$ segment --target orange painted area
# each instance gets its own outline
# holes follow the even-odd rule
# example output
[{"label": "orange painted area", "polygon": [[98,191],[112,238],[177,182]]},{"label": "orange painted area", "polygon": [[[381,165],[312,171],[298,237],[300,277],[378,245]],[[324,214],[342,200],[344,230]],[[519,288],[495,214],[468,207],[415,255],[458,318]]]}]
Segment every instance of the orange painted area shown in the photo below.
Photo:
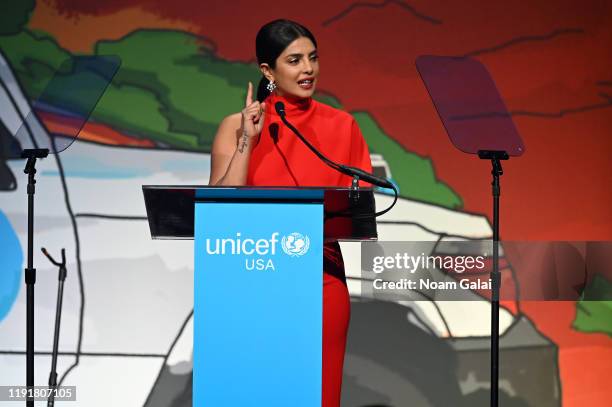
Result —
[{"label": "orange painted area", "polygon": [[114,145],[120,145],[136,147],[147,147],[151,148],[156,147],[154,143],[147,139],[141,139],[123,134],[104,124],[93,122],[87,122],[81,127],[81,121],[50,113],[38,111],[37,114],[50,132],[74,137],[78,136],[79,139],[103,144]]},{"label": "orange painted area", "polygon": [[[38,1],[29,25],[32,29],[41,30],[53,34],[63,48],[75,52],[91,52],[96,42],[101,39],[108,40],[116,40],[139,28],[152,27],[163,29],[190,31],[196,29],[193,24],[177,19],[164,18],[137,5],[102,14],[86,14],[74,13],[67,9],[60,11],[45,1]],[[57,35],[59,29],[62,35]]]},{"label": "orange painted area", "polygon": [[612,339],[605,334],[593,333],[583,333],[573,329],[572,324],[576,315],[576,303],[572,301],[556,302],[534,301],[525,301],[521,303],[521,311],[532,320],[540,331],[559,346],[559,366],[561,374],[563,401],[562,406],[567,407],[606,407],[610,405],[610,379],[612,375]]}]

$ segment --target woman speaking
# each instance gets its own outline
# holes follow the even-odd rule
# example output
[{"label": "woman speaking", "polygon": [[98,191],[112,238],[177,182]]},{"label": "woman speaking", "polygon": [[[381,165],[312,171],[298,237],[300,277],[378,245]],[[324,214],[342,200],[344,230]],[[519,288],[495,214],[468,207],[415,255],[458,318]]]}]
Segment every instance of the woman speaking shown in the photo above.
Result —
[{"label": "woman speaking", "polygon": [[[319,77],[319,61],[316,41],[312,33],[302,25],[288,20],[275,20],[263,26],[256,35],[256,56],[263,76],[257,90],[256,100],[253,100],[253,86],[248,84],[245,105],[241,112],[226,117],[220,124],[212,147],[210,185],[253,186],[315,186],[348,187],[351,183],[351,178],[336,171],[322,162],[283,124],[274,107],[278,101],[284,104],[287,119],[303,134],[306,139],[331,160],[371,172],[371,164],[367,146],[355,121],[349,114],[312,99]],[[325,244],[323,281],[322,406],[335,407],[340,405],[343,365],[350,311],[350,302],[346,282],[342,257],[338,242]]]}]

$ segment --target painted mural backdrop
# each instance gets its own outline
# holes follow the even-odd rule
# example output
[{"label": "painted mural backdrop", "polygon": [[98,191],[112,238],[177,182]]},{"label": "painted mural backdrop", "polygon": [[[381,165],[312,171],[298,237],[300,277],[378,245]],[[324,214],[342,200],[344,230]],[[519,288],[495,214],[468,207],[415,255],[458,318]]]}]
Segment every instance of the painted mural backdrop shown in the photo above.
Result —
[{"label": "painted mural backdrop", "polygon": [[[322,70],[317,99],[353,113],[368,143],[375,166],[397,182],[402,197],[394,210],[378,220],[380,240],[448,241],[491,238],[489,164],[457,152],[449,141],[413,64],[420,54],[472,56],[488,67],[528,148],[525,156],[505,163],[502,181],[502,238],[506,240],[592,241],[568,245],[578,268],[597,255],[605,260],[603,273],[578,280],[575,292],[611,293],[608,264],[612,234],[612,171],[609,162],[612,140],[612,4],[604,1],[512,2],[373,1],[291,2],[119,0],[101,2],[60,0],[9,0],[0,5],[0,271],[0,384],[20,384],[25,374],[25,296],[22,277],[26,239],[25,179],[16,131],[57,70],[78,56],[117,55],[123,64],[74,143],[63,155],[42,160],[38,166],[36,240],[54,254],[65,246],[69,257],[58,371],[64,384],[78,385],[80,406],[190,406],[192,357],[192,243],[150,240],[140,186],[144,184],[204,184],[208,181],[211,142],[221,118],[240,109],[248,81],[257,82],[260,77],[254,59],[254,35],[263,23],[281,17],[294,19],[311,28],[319,42]],[[353,306],[342,397],[344,406],[471,406],[488,404],[489,302],[475,292],[471,301],[379,301],[363,296],[360,289],[359,245],[342,243]],[[503,406],[605,406],[610,400],[612,312],[611,301],[504,301],[501,317],[501,382]],[[54,320],[57,270],[37,253],[37,384],[47,383]],[[71,125],[69,113],[52,104],[38,105],[29,131],[42,137],[65,135]],[[548,263],[550,275],[575,278],[575,269]],[[503,272],[509,272],[524,253],[507,253]],[[391,198],[381,190],[376,195],[377,205],[384,207]],[[518,273],[517,287],[530,276]]]}]

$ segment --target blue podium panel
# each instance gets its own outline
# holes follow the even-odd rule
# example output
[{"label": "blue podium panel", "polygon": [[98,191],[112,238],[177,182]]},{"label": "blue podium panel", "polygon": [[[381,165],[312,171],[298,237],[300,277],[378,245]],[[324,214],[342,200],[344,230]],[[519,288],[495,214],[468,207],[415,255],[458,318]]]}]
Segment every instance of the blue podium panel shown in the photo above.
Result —
[{"label": "blue podium panel", "polygon": [[322,323],[323,203],[209,203],[196,203],[195,214],[194,337],[193,406],[313,407],[321,405]]}]

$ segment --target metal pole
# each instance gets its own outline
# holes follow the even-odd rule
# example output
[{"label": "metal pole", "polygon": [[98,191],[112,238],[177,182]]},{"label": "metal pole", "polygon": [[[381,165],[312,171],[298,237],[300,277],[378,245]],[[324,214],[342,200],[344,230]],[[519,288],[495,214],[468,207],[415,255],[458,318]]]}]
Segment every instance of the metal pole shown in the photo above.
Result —
[{"label": "metal pole", "polygon": [[[36,279],[36,271],[33,266],[34,210],[35,178],[36,169],[34,167],[36,158],[29,158],[25,171],[28,175],[28,183],[27,187],[28,201],[28,244],[27,267],[25,270],[25,281],[27,289],[26,296],[26,385],[30,390],[34,385],[34,286]],[[26,407],[34,407],[34,403],[33,399],[26,398]]]},{"label": "metal pole", "polygon": [[[36,280],[36,270],[33,265],[34,235],[34,213],[35,177],[36,171],[35,166],[37,158],[43,158],[48,156],[49,149],[24,149],[20,157],[28,159],[23,172],[28,175],[27,196],[28,194],[28,237],[27,260],[27,266],[25,270],[26,296],[26,385],[28,389],[28,396],[30,391],[32,391],[35,384],[34,359],[34,288]],[[26,407],[34,407],[34,398],[26,397]]]},{"label": "metal pole", "polygon": [[499,271],[499,208],[500,186],[499,177],[503,172],[499,159],[495,156],[492,160],[492,171],[493,179],[492,183],[493,205],[493,270],[491,274],[492,288],[491,317],[491,407],[498,407],[499,401],[499,304],[501,277]]}]

